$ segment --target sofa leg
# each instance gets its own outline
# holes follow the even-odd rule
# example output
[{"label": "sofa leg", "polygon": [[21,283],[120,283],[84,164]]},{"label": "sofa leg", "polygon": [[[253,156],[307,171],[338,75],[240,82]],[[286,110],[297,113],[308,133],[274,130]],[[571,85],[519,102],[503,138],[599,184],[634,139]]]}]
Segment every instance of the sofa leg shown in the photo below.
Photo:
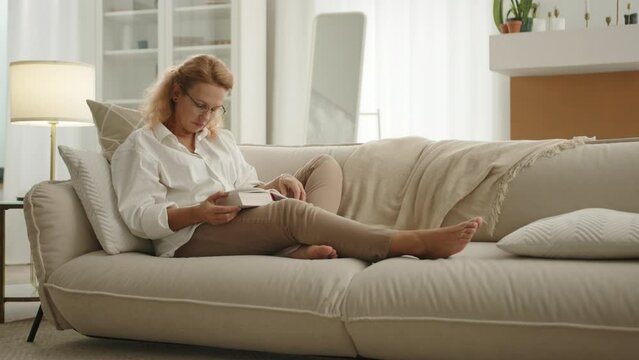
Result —
[{"label": "sofa leg", "polygon": [[37,314],[33,322],[32,327],[28,336],[27,341],[27,342],[32,343],[34,340],[40,324],[43,314],[42,307],[40,306],[38,310]]}]

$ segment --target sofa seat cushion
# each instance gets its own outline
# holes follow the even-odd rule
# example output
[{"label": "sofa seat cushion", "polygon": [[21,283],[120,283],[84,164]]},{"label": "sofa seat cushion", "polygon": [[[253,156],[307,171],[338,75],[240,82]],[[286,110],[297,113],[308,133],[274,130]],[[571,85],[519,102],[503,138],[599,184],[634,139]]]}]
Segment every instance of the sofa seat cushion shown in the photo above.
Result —
[{"label": "sofa seat cushion", "polygon": [[161,258],[139,253],[127,253],[108,255],[100,250],[79,257],[58,268],[51,276],[45,286],[57,308],[78,332],[89,335],[214,346],[239,349],[303,354],[307,353],[331,355],[354,356],[356,352],[343,326],[341,309],[346,290],[353,276],[364,269],[368,264],[354,259],[322,260],[300,260],[268,256],[234,256],[191,258]]},{"label": "sofa seat cushion", "polygon": [[472,353],[474,359],[505,358],[529,359],[560,358],[564,359],[628,358],[628,354],[636,354],[639,333],[639,261],[556,260],[518,257],[498,249],[494,243],[471,243],[465,250],[449,259],[419,261],[413,258],[388,259],[374,264],[354,277],[345,302],[346,327],[361,355],[382,358],[417,358],[426,354],[433,358],[450,359],[465,359]]}]

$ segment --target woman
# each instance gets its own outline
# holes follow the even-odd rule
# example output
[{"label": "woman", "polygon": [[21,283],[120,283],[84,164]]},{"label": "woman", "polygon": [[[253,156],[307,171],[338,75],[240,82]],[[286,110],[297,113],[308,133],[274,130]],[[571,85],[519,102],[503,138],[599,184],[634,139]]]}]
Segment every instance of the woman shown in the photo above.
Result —
[{"label": "woman", "polygon": [[[182,64],[167,71],[147,93],[147,99],[143,112],[148,125],[132,133],[118,149],[112,158],[112,176],[121,214],[133,234],[154,240],[156,256],[181,257],[250,254],[278,254],[301,259],[323,259],[339,257],[353,257],[372,262],[389,257],[411,255],[421,258],[436,258],[447,257],[462,250],[474,235],[482,220],[478,217],[447,228],[398,231],[365,225],[336,215],[341,195],[342,175],[340,167],[332,157],[324,154],[312,160],[293,175],[283,174],[267,183],[258,181],[255,169],[244,160],[230,132],[221,128],[222,117],[226,111],[222,102],[233,85],[233,76],[223,62],[209,54],[189,58]],[[278,190],[291,198],[241,212],[239,207],[215,205],[217,200],[226,196],[229,190],[251,186]]]}]

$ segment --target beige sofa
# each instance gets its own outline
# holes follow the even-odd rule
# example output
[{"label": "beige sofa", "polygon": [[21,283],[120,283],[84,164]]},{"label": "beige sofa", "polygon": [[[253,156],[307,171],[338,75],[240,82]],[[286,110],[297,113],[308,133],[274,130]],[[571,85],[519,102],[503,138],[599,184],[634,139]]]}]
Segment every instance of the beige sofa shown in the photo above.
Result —
[{"label": "beige sofa", "polygon": [[[309,261],[267,256],[241,256],[194,258],[160,258],[140,253],[108,255],[102,251],[70,182],[42,183],[35,186],[25,199],[25,212],[45,317],[59,329],[73,329],[85,335],[189,344],[284,353],[392,359],[634,359],[639,356],[639,261],[559,260],[517,257],[495,247],[495,240],[536,219],[589,207],[603,207],[639,213],[639,142],[592,143],[563,153],[551,159],[539,159],[535,165],[523,171],[511,184],[494,237],[472,242],[464,251],[446,260],[418,260],[408,257],[389,259],[373,264],[349,258]],[[301,147],[242,146],[242,151],[263,180],[295,170],[316,154],[332,153],[342,164],[356,146]],[[453,215],[447,217],[444,225],[457,221]]]}]

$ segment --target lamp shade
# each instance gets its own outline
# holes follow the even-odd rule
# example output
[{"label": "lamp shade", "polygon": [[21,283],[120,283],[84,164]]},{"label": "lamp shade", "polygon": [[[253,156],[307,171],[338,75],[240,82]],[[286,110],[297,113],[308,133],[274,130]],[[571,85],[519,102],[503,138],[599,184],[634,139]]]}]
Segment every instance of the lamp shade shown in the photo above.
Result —
[{"label": "lamp shade", "polygon": [[51,121],[63,126],[86,126],[93,125],[90,111],[86,104],[85,99],[95,99],[95,70],[93,66],[81,63],[57,61],[19,61],[10,63],[10,88],[11,122],[17,124],[48,125]]}]

